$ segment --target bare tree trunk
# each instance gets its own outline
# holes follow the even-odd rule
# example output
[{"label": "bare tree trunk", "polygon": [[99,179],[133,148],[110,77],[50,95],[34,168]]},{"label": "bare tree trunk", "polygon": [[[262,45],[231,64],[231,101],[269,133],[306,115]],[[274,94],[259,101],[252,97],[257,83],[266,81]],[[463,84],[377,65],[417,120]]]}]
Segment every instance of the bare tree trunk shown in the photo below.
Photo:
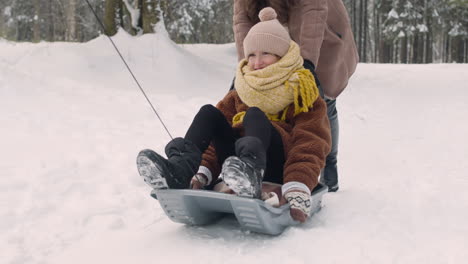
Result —
[{"label": "bare tree trunk", "polygon": [[141,20],[140,24],[142,29],[143,29],[143,33],[154,33],[154,27],[159,21],[160,14],[157,8],[158,6],[158,1],[156,0],[141,0],[141,13],[140,20]]},{"label": "bare tree trunk", "polygon": [[418,55],[417,59],[419,64],[423,63],[424,61],[424,53],[425,45],[424,41],[425,37],[424,34],[420,33],[419,35],[418,33]]},{"label": "bare tree trunk", "polygon": [[419,35],[417,34],[415,34],[414,37],[412,44],[413,54],[412,53],[412,58],[411,62],[414,63],[418,63],[418,59],[420,51],[419,50]]},{"label": "bare tree trunk", "polygon": [[465,47],[464,45],[463,49],[465,52],[465,60],[462,62],[467,63],[468,63],[468,39],[465,39]]},{"label": "bare tree trunk", "polygon": [[447,61],[446,58],[445,50],[446,46],[447,38],[446,40],[447,35],[444,33],[442,33],[440,37],[441,38],[440,43],[439,49],[440,57],[440,61],[443,63]]},{"label": "bare tree trunk", "polygon": [[44,28],[45,26],[44,38],[48,41],[54,41],[54,32],[53,13],[55,8],[53,7],[54,5],[50,2],[52,1],[46,1],[42,3],[45,11],[46,9],[47,11],[48,12],[44,14]]},{"label": "bare tree trunk", "polygon": [[68,0],[68,3],[66,7],[66,12],[65,14],[67,19],[66,20],[66,31],[65,40],[68,41],[76,41],[76,30],[77,26],[76,19],[76,0]]},{"label": "bare tree trunk", "polygon": [[8,19],[5,14],[5,16],[0,16],[0,37],[6,37],[6,28],[7,28],[4,24],[4,22]]},{"label": "bare tree trunk", "polygon": [[381,38],[379,42],[379,51],[380,49],[379,56],[379,63],[388,63],[390,62],[391,54],[390,49],[390,45],[389,45]]},{"label": "bare tree trunk", "polygon": [[404,64],[408,63],[407,55],[408,53],[408,38],[406,34],[400,41],[400,63],[404,63]]},{"label": "bare tree trunk", "polygon": [[33,30],[33,40],[34,42],[38,42],[41,40],[41,36],[40,17],[41,17],[40,10],[40,0],[34,0],[34,10],[35,12]]},{"label": "bare tree trunk", "polygon": [[433,62],[433,42],[432,31],[432,27],[429,27],[428,25],[429,30],[426,34],[425,43],[425,54],[424,63],[429,63]]},{"label": "bare tree trunk", "polygon": [[119,11],[119,0],[105,0],[104,16],[103,23],[105,27],[105,34],[111,36],[115,35],[117,32],[117,15]]},{"label": "bare tree trunk", "polygon": [[63,22],[66,21],[65,10],[62,0],[55,0],[55,5],[52,5],[55,7],[55,11],[53,13],[52,17],[54,25],[53,30],[54,30],[53,35],[54,41],[63,41],[65,40],[64,36],[66,35],[66,23]]},{"label": "bare tree trunk", "polygon": [[356,0],[352,0],[352,27],[354,35],[355,36],[357,41],[358,41],[357,20],[356,4]]},{"label": "bare tree trunk", "polygon": [[369,21],[368,12],[368,0],[365,0],[364,3],[364,27],[363,46],[363,62],[367,62],[367,51],[368,33],[368,29],[369,31],[368,24],[368,19]]},{"label": "bare tree trunk", "polygon": [[363,47],[363,39],[364,21],[364,17],[363,12],[364,14],[363,1],[365,0],[360,0],[359,3],[359,16],[358,21],[359,19],[359,23],[358,46],[358,50],[359,56],[360,58],[364,58],[363,52],[364,54]]},{"label": "bare tree trunk", "polygon": [[378,3],[377,9],[377,13],[378,17],[376,18],[378,22],[379,28],[378,26],[379,38],[378,42],[379,48],[378,47],[379,58],[379,63],[390,63],[394,61],[394,53],[393,48],[395,43],[386,39],[383,33],[383,28],[380,27],[384,25],[384,22],[387,18],[389,12],[392,8],[391,3],[393,1],[387,0],[383,0]]},{"label": "bare tree trunk", "polygon": [[374,37],[373,35],[374,41],[374,51],[373,58],[372,62],[377,63],[379,62],[379,50],[377,47],[377,46],[380,42],[380,17],[378,13],[378,9],[374,6],[373,10],[374,24]]},{"label": "bare tree trunk", "polygon": [[452,37],[451,54],[451,58],[452,56],[451,62],[462,63],[463,61],[464,50],[463,49],[463,44],[464,42],[460,36],[456,36],[458,37]]},{"label": "bare tree trunk", "polygon": [[444,34],[446,35],[445,40],[446,38],[444,50],[445,57],[444,62],[451,62],[450,45],[451,47],[450,40],[451,40],[450,36],[447,35],[449,34]]}]

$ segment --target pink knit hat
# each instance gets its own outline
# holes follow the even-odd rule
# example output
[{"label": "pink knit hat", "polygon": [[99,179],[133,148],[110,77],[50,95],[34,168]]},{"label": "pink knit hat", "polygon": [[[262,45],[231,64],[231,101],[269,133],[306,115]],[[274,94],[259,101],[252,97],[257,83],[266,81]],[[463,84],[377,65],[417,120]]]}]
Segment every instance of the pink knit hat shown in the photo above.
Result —
[{"label": "pink knit hat", "polygon": [[248,58],[249,54],[258,51],[266,52],[283,57],[289,49],[291,39],[286,29],[281,25],[277,19],[277,15],[274,9],[270,7],[267,7],[262,9],[259,13],[260,22],[253,26],[249,31],[243,42],[245,58]]}]

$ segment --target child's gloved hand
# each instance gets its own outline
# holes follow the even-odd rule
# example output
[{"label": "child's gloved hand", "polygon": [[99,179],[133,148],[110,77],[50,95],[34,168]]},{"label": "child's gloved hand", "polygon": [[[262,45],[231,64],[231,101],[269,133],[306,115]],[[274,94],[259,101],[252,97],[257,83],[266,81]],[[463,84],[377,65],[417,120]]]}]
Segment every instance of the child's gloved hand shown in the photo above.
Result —
[{"label": "child's gloved hand", "polygon": [[311,198],[310,194],[307,193],[299,190],[293,190],[286,192],[284,195],[285,200],[290,204],[290,212],[291,216],[293,219],[302,223],[305,222],[310,213],[311,209]]},{"label": "child's gloved hand", "polygon": [[190,185],[192,190],[193,189],[202,189],[206,186],[208,185],[208,178],[205,174],[201,173],[198,173],[193,176]]}]

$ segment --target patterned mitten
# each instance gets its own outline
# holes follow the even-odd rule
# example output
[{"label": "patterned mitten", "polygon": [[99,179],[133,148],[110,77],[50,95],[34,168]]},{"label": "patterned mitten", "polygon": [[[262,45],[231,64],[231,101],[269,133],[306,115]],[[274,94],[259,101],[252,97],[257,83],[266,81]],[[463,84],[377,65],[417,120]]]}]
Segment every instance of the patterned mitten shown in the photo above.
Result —
[{"label": "patterned mitten", "polygon": [[303,212],[306,216],[306,217],[310,215],[311,209],[311,198],[310,194],[300,191],[292,190],[284,194],[285,199],[287,200],[290,205],[291,210],[292,209],[298,209]]}]

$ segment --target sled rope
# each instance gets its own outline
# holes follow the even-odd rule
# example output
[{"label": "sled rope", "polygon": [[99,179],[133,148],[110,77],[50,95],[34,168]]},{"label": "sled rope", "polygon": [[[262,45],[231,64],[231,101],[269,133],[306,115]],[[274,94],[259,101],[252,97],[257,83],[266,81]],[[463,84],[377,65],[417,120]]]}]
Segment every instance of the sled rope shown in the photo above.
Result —
[{"label": "sled rope", "polygon": [[104,33],[107,37],[110,41],[129,72],[133,78],[135,82],[147,101],[155,114],[171,139],[173,139],[172,135],[171,134],[160,116],[153,105],[145,92],[135,76],[129,66],[125,60],[117,47],[113,41],[111,37],[106,34],[105,33],[106,31],[104,26],[102,22],[99,18],[97,14],[89,2],[89,0],[85,0],[98,22]]}]

